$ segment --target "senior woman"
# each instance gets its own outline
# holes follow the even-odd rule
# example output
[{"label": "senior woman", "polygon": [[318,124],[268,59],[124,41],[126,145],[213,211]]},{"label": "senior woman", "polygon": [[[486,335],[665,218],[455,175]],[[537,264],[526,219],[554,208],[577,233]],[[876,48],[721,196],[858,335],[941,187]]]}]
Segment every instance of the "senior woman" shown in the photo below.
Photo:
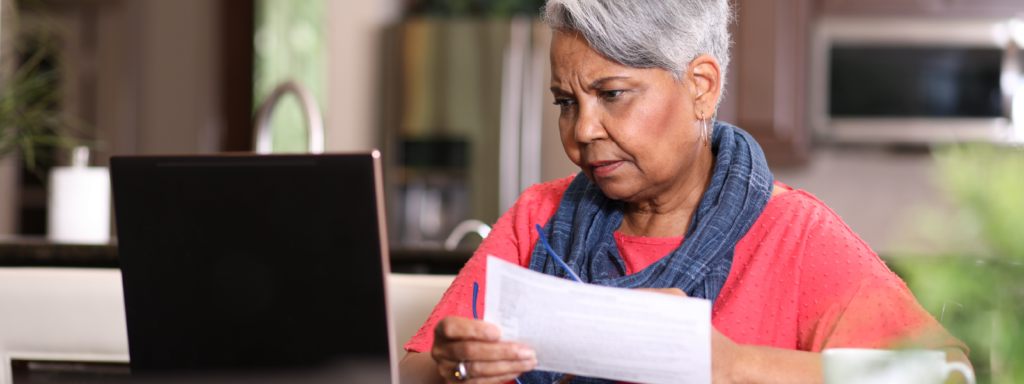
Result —
[{"label": "senior woman", "polygon": [[[650,289],[712,300],[712,373],[714,382],[811,383],[822,381],[820,351],[834,347],[892,348],[902,345],[945,349],[950,359],[966,361],[966,346],[948,334],[915,300],[907,288],[831,210],[812,196],[774,181],[757,142],[739,128],[712,120],[721,96],[728,62],[730,7],[727,0],[548,0],[543,17],[555,33],[551,44],[552,90],[560,110],[559,129],[566,155],[583,170],[580,175],[529,187],[510,210],[504,214],[453,283],[418,334],[405,346],[408,351],[400,366],[403,383],[439,382],[504,383],[518,377],[525,383],[550,384],[558,375],[533,370],[537,358],[528,345],[499,341],[499,328],[473,318],[475,304],[481,314],[487,303],[474,303],[473,282],[485,289],[485,258],[493,255],[543,273],[567,276],[538,242],[534,224],[542,224],[555,252],[586,282],[617,287]],[[591,378],[573,378],[574,383],[607,382]]]}]

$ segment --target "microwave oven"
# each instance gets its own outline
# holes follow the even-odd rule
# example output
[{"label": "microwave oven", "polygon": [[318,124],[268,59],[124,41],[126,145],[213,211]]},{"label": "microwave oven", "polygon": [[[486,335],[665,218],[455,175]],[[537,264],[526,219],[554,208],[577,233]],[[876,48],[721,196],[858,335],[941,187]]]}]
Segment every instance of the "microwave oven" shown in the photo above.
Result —
[{"label": "microwave oven", "polygon": [[1020,141],[1024,136],[1024,84],[1021,79],[1021,69],[1024,59],[1020,46],[1024,45],[1024,22],[1014,19],[886,18],[871,17],[825,17],[817,21],[812,34],[809,117],[817,140],[828,142],[883,143],[994,142]]}]

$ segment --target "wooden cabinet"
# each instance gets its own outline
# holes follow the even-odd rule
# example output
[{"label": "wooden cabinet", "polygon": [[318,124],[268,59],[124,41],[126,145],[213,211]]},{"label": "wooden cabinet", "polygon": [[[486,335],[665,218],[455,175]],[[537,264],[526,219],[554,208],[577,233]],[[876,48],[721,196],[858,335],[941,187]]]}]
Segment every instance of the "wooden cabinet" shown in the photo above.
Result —
[{"label": "wooden cabinet", "polygon": [[803,164],[809,156],[810,138],[806,120],[807,90],[808,36],[812,13],[812,0],[736,0],[737,20],[732,31],[734,42],[732,61],[730,65],[725,99],[718,118],[735,124],[750,133],[760,144],[771,166]]},{"label": "wooden cabinet", "polygon": [[888,14],[898,12],[902,13],[915,12],[933,12],[939,9],[946,4],[949,0],[821,0],[821,9],[823,13],[842,13],[865,14],[875,13]]},{"label": "wooden cabinet", "polygon": [[930,16],[968,16],[1011,17],[1024,12],[1024,1],[1020,0],[819,0],[822,14],[841,15],[869,15]]}]

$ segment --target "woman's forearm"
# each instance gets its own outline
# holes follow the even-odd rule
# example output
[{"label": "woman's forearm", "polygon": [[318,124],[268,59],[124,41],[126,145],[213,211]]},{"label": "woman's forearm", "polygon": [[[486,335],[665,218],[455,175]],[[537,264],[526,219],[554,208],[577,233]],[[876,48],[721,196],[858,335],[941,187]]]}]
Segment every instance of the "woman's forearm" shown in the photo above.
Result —
[{"label": "woman's forearm", "polygon": [[769,347],[748,345],[741,345],[739,349],[728,382],[738,384],[754,383],[763,384],[786,383],[823,383],[821,354],[817,353]]},{"label": "woman's forearm", "polygon": [[712,332],[712,365],[713,383],[718,384],[740,384],[755,383],[762,384],[785,383],[819,383],[823,382],[821,354],[816,353],[761,346],[737,344],[713,327]]}]

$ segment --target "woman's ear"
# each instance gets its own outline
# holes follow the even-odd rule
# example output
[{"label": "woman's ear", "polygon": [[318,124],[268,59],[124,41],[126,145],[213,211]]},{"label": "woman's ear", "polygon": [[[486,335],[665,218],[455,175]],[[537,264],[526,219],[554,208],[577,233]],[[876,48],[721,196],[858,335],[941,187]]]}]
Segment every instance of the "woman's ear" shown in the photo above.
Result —
[{"label": "woman's ear", "polygon": [[702,114],[707,118],[713,117],[722,89],[722,75],[721,68],[717,60],[712,56],[707,54],[703,54],[692,60],[688,67],[687,78],[690,82],[690,87],[694,100],[694,110],[697,118],[700,119]]}]

